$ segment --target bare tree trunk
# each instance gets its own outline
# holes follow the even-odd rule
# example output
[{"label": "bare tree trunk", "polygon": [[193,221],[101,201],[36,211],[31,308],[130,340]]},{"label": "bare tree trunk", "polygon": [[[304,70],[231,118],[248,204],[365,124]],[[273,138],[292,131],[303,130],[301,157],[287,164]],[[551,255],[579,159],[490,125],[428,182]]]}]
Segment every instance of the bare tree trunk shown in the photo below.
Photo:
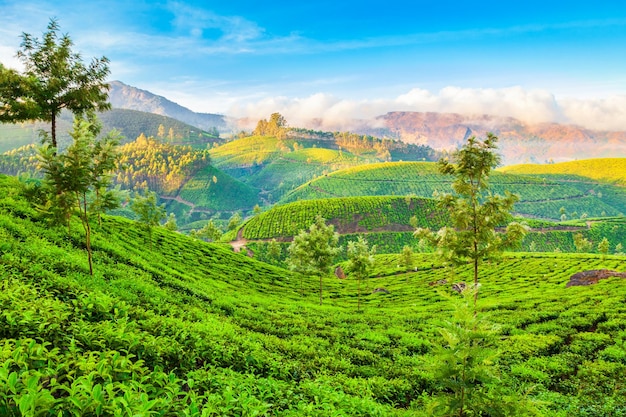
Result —
[{"label": "bare tree trunk", "polygon": [[[56,115],[53,111],[51,118],[51,134],[52,146],[57,149],[56,129]],[[56,151],[55,154],[56,156]]]}]

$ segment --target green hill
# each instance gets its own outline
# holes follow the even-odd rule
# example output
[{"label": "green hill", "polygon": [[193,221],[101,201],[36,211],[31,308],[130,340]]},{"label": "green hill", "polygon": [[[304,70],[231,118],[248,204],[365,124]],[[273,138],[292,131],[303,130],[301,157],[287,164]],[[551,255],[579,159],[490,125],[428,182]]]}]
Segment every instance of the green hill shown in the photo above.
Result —
[{"label": "green hill", "polygon": [[[125,137],[123,143],[132,142],[141,134],[158,138],[159,126],[163,125],[164,133],[162,140],[175,144],[183,144],[206,149],[208,145],[222,141],[215,135],[166,116],[132,110],[117,109],[97,114],[103,125],[103,133],[114,129],[118,130]],[[49,124],[38,122],[35,123],[0,124],[0,153],[31,144],[39,143],[39,129],[50,130]],[[61,148],[71,140],[68,133],[72,128],[72,117],[71,113],[63,112],[57,126]]]},{"label": "green hill", "polygon": [[343,234],[384,230],[406,231],[414,229],[410,224],[411,217],[415,216],[420,227],[440,227],[446,222],[445,217],[436,209],[434,200],[422,198],[386,197],[354,197],[348,198],[321,199],[301,201],[275,207],[250,219],[242,228],[242,236],[247,239],[260,239],[292,237],[302,230],[307,230],[314,221],[316,215],[320,215],[326,219],[328,223],[333,224],[337,232]]},{"label": "green hill", "polygon": [[515,165],[499,168],[499,171],[508,173],[519,174],[541,175],[546,174],[566,174],[589,178],[596,180],[618,183],[622,185],[626,185],[626,158],[598,158],[557,163],[555,164],[529,164]]},{"label": "green hill", "polygon": [[367,163],[380,160],[372,156],[358,156],[350,153],[323,147],[333,145],[330,141],[306,139],[278,139],[274,137],[262,136],[253,136],[232,141],[218,147],[211,149],[211,156],[216,167],[248,184],[253,187],[262,190],[263,195],[270,202],[274,202],[283,195],[300,185],[318,176],[339,169]]},{"label": "green hill", "polygon": [[[452,316],[453,305],[438,292],[449,292],[448,286],[432,287],[427,283],[441,279],[444,269],[428,255],[417,255],[411,274],[400,268],[397,256],[378,256],[371,277],[364,282],[363,312],[356,313],[356,281],[325,279],[326,305],[317,306],[316,279],[306,279],[300,296],[300,280],[289,272],[258,262],[220,245],[209,244],[158,228],[154,231],[154,250],[147,249],[144,231],[129,220],[104,216],[102,227],[94,224],[93,239],[95,274],[90,277],[78,220],[74,223],[70,237],[65,229],[49,225],[21,196],[18,181],[0,175],[0,416],[34,415],[146,415],[409,416],[426,417],[424,401],[442,389],[433,372],[438,365],[434,347],[443,343],[438,328]],[[564,288],[571,274],[588,269],[623,269],[625,257],[582,255],[519,255],[508,255],[482,269],[481,310],[499,328],[498,390],[518,390],[544,406],[544,415],[560,417],[606,415],[625,408],[626,349],[624,344],[626,280],[613,278],[585,287]],[[454,280],[469,280],[469,267],[458,269]],[[385,287],[389,294],[371,293],[373,288]]]},{"label": "green hill", "polygon": [[[538,176],[508,174],[496,172],[492,175],[490,183],[492,192],[502,194],[507,190],[520,195],[520,200],[515,207],[515,213],[522,216],[534,217],[557,220],[561,217],[561,207],[566,212],[567,218],[578,217],[584,214],[589,217],[618,216],[626,213],[626,188],[594,180],[574,181],[568,176]],[[413,195],[430,198],[435,192],[449,192],[451,179],[438,173],[436,164],[427,162],[388,162],[360,166],[337,171],[318,178],[297,188],[282,199],[281,203],[308,199],[368,195]]]}]

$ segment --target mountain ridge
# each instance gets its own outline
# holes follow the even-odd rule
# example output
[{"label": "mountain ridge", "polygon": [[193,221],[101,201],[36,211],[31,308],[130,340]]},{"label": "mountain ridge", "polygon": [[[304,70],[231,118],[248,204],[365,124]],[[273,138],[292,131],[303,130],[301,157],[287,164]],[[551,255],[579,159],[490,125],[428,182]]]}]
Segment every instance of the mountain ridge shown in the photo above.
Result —
[{"label": "mountain ridge", "polygon": [[113,108],[117,108],[131,110],[136,110],[171,117],[194,126],[205,130],[209,130],[213,128],[220,129],[224,129],[226,125],[225,117],[223,115],[207,113],[197,113],[166,98],[144,90],[128,85],[116,80],[110,82],[109,100]]}]

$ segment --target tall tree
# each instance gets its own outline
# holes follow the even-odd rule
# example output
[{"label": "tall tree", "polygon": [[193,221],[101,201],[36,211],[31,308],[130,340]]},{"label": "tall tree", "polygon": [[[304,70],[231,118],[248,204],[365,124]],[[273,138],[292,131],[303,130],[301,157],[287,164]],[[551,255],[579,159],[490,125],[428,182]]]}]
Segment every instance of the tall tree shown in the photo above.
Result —
[{"label": "tall tree", "polygon": [[483,142],[471,136],[462,148],[452,154],[453,162],[443,158],[439,162],[439,171],[454,178],[452,185],[453,193],[437,196],[439,208],[449,211],[452,227],[445,227],[434,233],[425,229],[417,229],[415,235],[426,239],[437,248],[440,256],[450,263],[459,265],[471,262],[473,266],[474,294],[474,307],[478,298],[479,265],[483,260],[491,258],[501,251],[518,243],[527,231],[527,227],[517,222],[510,222],[504,232],[497,232],[496,228],[502,227],[509,220],[512,209],[518,197],[506,191],[504,196],[491,194],[489,187],[489,180],[492,170],[500,163],[500,158],[496,153],[498,137],[488,132],[487,137]]},{"label": "tall tree", "polygon": [[370,248],[367,241],[363,236],[359,236],[357,241],[349,241],[347,248],[348,263],[345,271],[355,276],[358,282],[358,298],[357,311],[360,311],[361,291],[361,282],[368,274],[374,262],[374,255],[376,251],[376,245]]},{"label": "tall tree", "polygon": [[303,230],[295,237],[288,249],[289,257],[288,261],[290,269],[303,275],[311,275],[319,277],[320,291],[320,305],[322,304],[323,284],[322,277],[330,273],[330,269],[333,263],[335,257],[341,249],[337,246],[339,237],[332,225],[326,225],[325,220],[322,216],[317,215],[315,221],[310,227],[308,232]]},{"label": "tall tree", "polygon": [[47,206],[51,212],[59,214],[69,223],[72,212],[77,208],[84,231],[90,272],[93,276],[93,264],[92,259],[90,214],[95,213],[99,216],[102,211],[117,207],[118,201],[108,188],[110,184],[110,176],[116,164],[118,155],[115,149],[119,142],[119,136],[115,131],[101,139],[95,138],[100,129],[98,124],[94,119],[88,120],[76,117],[71,135],[73,141],[63,154],[57,154],[56,148],[49,143],[45,143],[40,150],[40,167],[44,173],[44,178],[50,192]]},{"label": "tall tree", "polygon": [[80,54],[72,51],[73,42],[67,34],[61,34],[57,20],[51,19],[41,40],[27,33],[22,34],[21,48],[17,54],[25,69],[21,75],[14,71],[0,68],[0,122],[18,122],[32,120],[51,122],[51,138],[53,147],[57,148],[56,122],[61,110],[66,109],[77,115],[83,115],[92,111],[102,111],[110,109],[108,101],[108,92],[109,86],[105,81],[110,72],[108,65],[109,61],[106,57],[94,58],[88,66],[83,63]]}]

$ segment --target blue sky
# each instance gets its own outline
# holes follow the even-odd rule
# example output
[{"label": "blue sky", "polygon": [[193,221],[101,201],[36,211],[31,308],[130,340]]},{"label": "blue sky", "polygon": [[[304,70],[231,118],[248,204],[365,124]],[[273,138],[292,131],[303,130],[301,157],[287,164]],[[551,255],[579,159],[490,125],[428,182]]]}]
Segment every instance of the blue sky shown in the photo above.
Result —
[{"label": "blue sky", "polygon": [[392,110],[443,111],[508,115],[531,121],[571,122],[597,128],[626,128],[626,1],[449,1],[333,1],[325,0],[297,2],[267,1],[97,1],[0,0],[0,62],[16,67],[15,54],[23,31],[40,37],[51,17],[57,18],[63,31],[68,33],[85,57],[106,55],[111,61],[112,78],[163,95],[194,110],[253,117],[281,110],[292,124],[317,116],[329,121],[358,117],[371,117]]}]

